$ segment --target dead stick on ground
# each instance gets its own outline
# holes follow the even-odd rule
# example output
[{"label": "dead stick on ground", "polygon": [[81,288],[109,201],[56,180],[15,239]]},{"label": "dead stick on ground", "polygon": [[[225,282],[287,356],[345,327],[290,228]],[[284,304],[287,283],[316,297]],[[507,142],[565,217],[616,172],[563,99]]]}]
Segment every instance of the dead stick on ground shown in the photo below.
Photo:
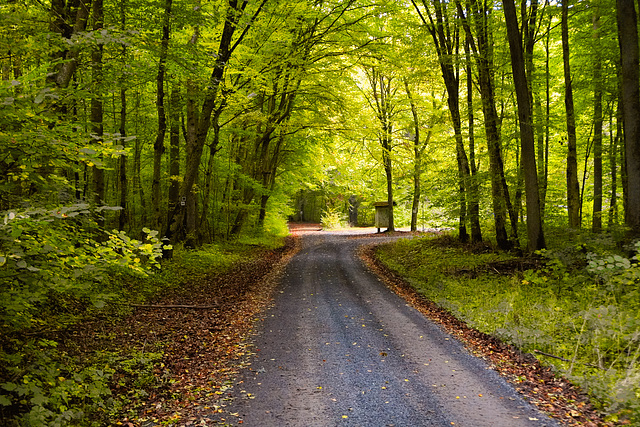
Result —
[{"label": "dead stick on ground", "polygon": [[[571,360],[558,356],[540,351],[541,350],[534,350],[533,349],[534,353],[541,354],[541,355],[557,359],[566,362],[572,362]],[[595,365],[587,363],[583,363],[583,365],[595,368],[601,369],[603,369]]]}]

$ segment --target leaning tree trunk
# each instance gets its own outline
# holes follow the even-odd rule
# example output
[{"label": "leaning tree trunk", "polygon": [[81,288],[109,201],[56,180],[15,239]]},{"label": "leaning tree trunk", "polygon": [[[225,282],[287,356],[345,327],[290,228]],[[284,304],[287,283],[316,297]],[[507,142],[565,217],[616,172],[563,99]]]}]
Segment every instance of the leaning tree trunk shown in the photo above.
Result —
[{"label": "leaning tree trunk", "polygon": [[[422,0],[425,13],[421,11],[416,2],[412,0],[413,5],[421,20],[431,35],[435,46],[443,78],[447,92],[449,110],[453,128],[456,148],[459,207],[459,240],[463,242],[468,241],[469,237],[466,226],[467,218],[467,197],[471,198],[468,205],[472,206],[476,199],[471,190],[471,176],[469,162],[463,142],[461,118],[459,103],[459,62],[455,60],[458,53],[458,38],[459,30],[451,28],[446,7],[448,3],[437,0],[433,2],[434,14],[430,13],[429,2]],[[476,226],[479,231],[479,223],[474,223],[472,217],[472,229]]]}]

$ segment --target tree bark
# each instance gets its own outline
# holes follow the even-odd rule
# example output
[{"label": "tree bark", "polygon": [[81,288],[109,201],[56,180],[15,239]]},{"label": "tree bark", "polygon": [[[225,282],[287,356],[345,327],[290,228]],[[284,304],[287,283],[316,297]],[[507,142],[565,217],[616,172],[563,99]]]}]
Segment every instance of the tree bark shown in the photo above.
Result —
[{"label": "tree bark", "polygon": [[170,24],[172,9],[172,0],[165,0],[164,13],[158,68],[158,72],[156,78],[156,102],[158,121],[158,128],[154,145],[153,168],[152,188],[151,192],[153,216],[152,224],[153,228],[160,230],[162,221],[161,200],[161,182],[162,158],[165,152],[164,140],[166,135],[167,125],[165,106],[165,93],[164,89],[166,70],[166,66],[170,37]]},{"label": "tree bark", "polygon": [[626,164],[626,177],[627,185],[626,192],[625,221],[630,230],[632,236],[640,236],[640,75],[637,18],[634,0],[617,0],[617,18],[621,59],[622,87],[623,121]]},{"label": "tree bark", "polygon": [[[101,142],[103,135],[103,70],[102,66],[103,46],[100,42],[92,51],[91,56],[93,94],[91,100],[91,121],[92,137]],[[93,203],[97,206],[102,206],[105,202],[104,165],[95,165],[92,167],[93,185]],[[104,19],[103,4],[103,0],[94,0],[92,13],[93,29],[96,32],[102,29]],[[104,226],[104,215],[97,215],[97,221],[100,226]]]},{"label": "tree bark", "polygon": [[[215,64],[208,82],[194,133],[187,142],[187,151],[185,170],[180,189],[180,197],[187,199],[194,197],[193,188],[197,178],[204,148],[211,125],[211,117],[218,101],[219,89],[229,60],[235,49],[243,39],[262,10],[267,0],[262,0],[248,23],[243,26],[241,33],[233,43],[233,37],[238,27],[238,23],[243,14],[249,1],[243,1],[240,6],[238,0],[230,0],[219,41]],[[195,232],[195,229],[185,228],[185,219],[188,210],[180,204],[169,215],[167,237],[182,240],[187,234]],[[195,205],[187,203],[188,207]],[[196,222],[189,222],[195,226]]]},{"label": "tree bark", "polygon": [[594,56],[593,60],[594,98],[594,116],[593,120],[594,126],[593,146],[594,164],[594,182],[592,232],[597,233],[602,231],[603,172],[602,157],[603,122],[602,99],[603,88],[602,73],[602,59],[599,28],[600,26],[600,17],[599,6],[596,4],[593,19]]},{"label": "tree bark", "polygon": [[518,108],[518,117],[520,126],[521,154],[522,162],[525,178],[528,240],[528,250],[532,252],[545,247],[545,243],[540,206],[535,155],[535,144],[531,103],[531,97],[525,69],[525,61],[522,50],[522,39],[519,31],[515,6],[512,0],[504,0],[503,4],[509,44],[510,48],[512,68],[514,79]]},{"label": "tree bark", "polygon": [[169,177],[168,202],[167,213],[171,212],[179,203],[180,175],[180,134],[181,100],[180,86],[177,84],[172,88],[170,106],[170,139],[169,162]]},{"label": "tree bark", "polygon": [[621,104],[618,99],[616,110],[616,114],[615,135],[613,131],[614,127],[613,120],[613,111],[610,112],[609,127],[611,129],[610,136],[609,159],[609,165],[611,180],[610,200],[608,214],[608,230],[612,230],[615,225],[617,225],[618,221],[618,165],[617,156],[618,158],[619,143],[622,133]]},{"label": "tree bark", "polygon": [[[77,34],[85,30],[90,16],[91,4],[91,0],[77,0],[77,2],[67,2],[64,0],[53,0],[51,6],[52,18],[50,28],[51,31],[59,34],[66,39],[71,39],[72,35]],[[65,60],[57,64],[55,70],[47,76],[47,82],[60,88],[67,87],[77,67],[81,48],[79,43],[75,44],[70,43],[71,48],[56,53],[53,60]],[[102,10],[102,5],[98,7]],[[73,21],[73,25],[69,24]]]},{"label": "tree bark", "polygon": [[570,228],[580,228],[580,191],[577,170],[577,140],[575,120],[575,112],[573,98],[573,93],[570,68],[570,60],[568,30],[568,12],[569,0],[562,0],[562,7],[561,31],[565,87],[565,99],[568,149],[567,154],[566,179],[567,187],[567,198],[568,224]]},{"label": "tree bark", "polygon": [[470,171],[469,184],[469,216],[471,227],[471,238],[472,242],[477,243],[482,241],[482,234],[480,222],[480,206],[479,202],[480,184],[477,175],[478,172],[475,157],[475,124],[473,94],[474,93],[473,86],[471,56],[468,38],[465,43],[465,56],[467,80],[467,107],[468,121],[469,143],[469,167]]},{"label": "tree bark", "polygon": [[431,35],[435,46],[443,78],[447,92],[447,100],[454,133],[458,171],[459,207],[459,241],[468,242],[469,236],[466,228],[467,198],[470,193],[470,173],[469,162],[463,141],[461,116],[459,102],[459,74],[458,63],[455,59],[458,47],[458,30],[451,31],[446,11],[443,7],[443,3],[439,0],[433,2],[435,19],[429,10],[429,3],[425,0],[421,1],[426,12],[426,17],[422,13],[416,2],[412,0],[413,5],[421,20]]},{"label": "tree bark", "polygon": [[413,120],[413,140],[414,162],[413,174],[414,188],[412,200],[411,217],[411,223],[410,227],[411,231],[417,231],[417,223],[421,193],[422,157],[430,139],[431,132],[429,132],[424,142],[421,142],[420,137],[420,124],[417,107],[414,101],[407,79],[405,77],[404,82],[405,90],[410,104]]},{"label": "tree bark", "polygon": [[[118,229],[123,231],[128,224],[129,218],[129,209],[127,201],[128,194],[127,163],[127,155],[121,155],[118,160],[119,182],[119,204],[121,208],[118,218]],[[120,97],[120,120],[119,131],[123,148],[125,148],[126,144],[127,105],[126,89],[124,83],[124,76],[121,82]],[[126,17],[125,8],[125,2],[121,1],[121,30],[125,30],[125,21]],[[122,56],[126,59],[127,49],[126,44],[122,44]]]},{"label": "tree bark", "polygon": [[481,5],[475,0],[471,0],[471,11],[468,18],[472,20],[476,32],[477,44],[474,40],[472,30],[459,0],[455,0],[459,15],[463,17],[463,26],[470,41],[472,49],[475,55],[484,117],[484,124],[488,148],[490,164],[490,171],[495,232],[498,246],[502,249],[512,249],[513,243],[508,237],[506,230],[507,206],[510,201],[504,173],[500,132],[498,124],[499,118],[496,108],[493,78],[493,52],[489,22],[491,11],[486,4]]}]

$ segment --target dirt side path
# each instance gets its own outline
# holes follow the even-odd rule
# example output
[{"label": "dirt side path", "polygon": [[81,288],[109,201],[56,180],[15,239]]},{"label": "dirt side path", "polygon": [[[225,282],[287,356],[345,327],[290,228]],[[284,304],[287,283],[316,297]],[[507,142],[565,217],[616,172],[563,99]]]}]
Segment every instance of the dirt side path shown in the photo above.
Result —
[{"label": "dirt side path", "polygon": [[364,426],[506,426],[556,426],[555,422],[523,400],[519,394],[481,359],[474,357],[456,340],[392,292],[369,271],[356,256],[356,248],[370,239],[365,238],[353,239],[325,233],[309,233],[302,237],[302,248],[286,267],[273,307],[265,313],[253,341],[253,354],[232,391],[226,393],[226,415],[212,416],[208,420],[253,426],[326,426],[341,425]]}]

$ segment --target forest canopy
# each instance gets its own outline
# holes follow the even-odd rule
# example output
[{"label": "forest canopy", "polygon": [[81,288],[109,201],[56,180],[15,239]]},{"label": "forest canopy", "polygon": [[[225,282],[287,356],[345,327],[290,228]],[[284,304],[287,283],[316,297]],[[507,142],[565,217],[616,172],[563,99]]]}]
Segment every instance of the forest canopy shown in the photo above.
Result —
[{"label": "forest canopy", "polygon": [[[286,233],[286,221],[322,222],[326,227],[373,224],[375,204],[388,206],[389,229],[453,229],[460,242],[491,242],[501,249],[535,251],[545,248],[552,230],[586,231],[598,237],[608,233],[625,244],[640,236],[640,92],[637,5],[631,0],[496,1],[254,0],[4,0],[0,6],[0,318],[4,364],[29,365],[22,349],[55,348],[53,340],[21,341],[26,336],[63,329],[74,321],[50,307],[73,311],[80,302],[99,309],[114,299],[105,279],[116,274],[146,278],[175,247],[190,249],[246,237]],[[13,382],[3,382],[3,393],[22,394]],[[0,372],[3,379],[24,375],[22,368]],[[31,389],[36,406],[45,398]],[[0,407],[16,404],[0,395]]]}]

